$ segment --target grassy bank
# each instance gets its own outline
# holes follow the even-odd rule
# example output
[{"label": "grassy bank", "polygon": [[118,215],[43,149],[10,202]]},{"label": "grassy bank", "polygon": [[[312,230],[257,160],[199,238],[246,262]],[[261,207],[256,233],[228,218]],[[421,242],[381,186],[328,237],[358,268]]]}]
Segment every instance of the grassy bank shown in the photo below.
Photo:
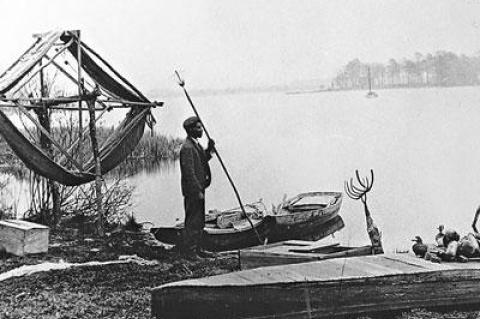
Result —
[{"label": "grassy bank", "polygon": [[97,266],[77,267],[69,269],[37,273],[29,276],[13,278],[0,282],[0,318],[150,318],[150,289],[168,282],[223,273],[237,270],[238,261],[234,258],[225,258],[214,260],[188,260],[176,253],[159,248],[153,252],[139,246],[121,249],[113,249],[105,245],[105,241],[98,238],[72,238],[67,235],[56,233],[52,237],[48,254],[41,254],[24,257],[11,257],[0,261],[0,273],[27,264],[36,264],[46,261],[57,261],[62,260],[73,263],[80,263],[96,260],[116,260],[120,255],[135,253],[146,258],[159,260],[156,265],[120,264]]},{"label": "grassy bank", "polygon": [[[0,259],[0,273],[27,264],[36,264],[45,261],[57,261],[61,260],[78,263],[96,260],[116,260],[120,255],[135,253],[145,258],[158,260],[157,264],[152,265],[126,264],[80,267],[39,273],[23,277],[11,278],[0,282],[0,318],[135,318],[152,318],[150,312],[150,289],[165,283],[186,279],[219,274],[238,270],[238,260],[232,257],[213,260],[189,260],[176,253],[161,248],[153,249],[140,246],[118,249],[112,249],[100,238],[73,237],[65,233],[54,233],[51,237],[49,253],[22,257],[13,257]],[[419,309],[399,313],[385,314],[374,318],[415,319],[441,319],[480,318],[479,310],[438,312]],[[193,313],[191,318],[196,318]],[[371,317],[362,316],[366,319]]]}]

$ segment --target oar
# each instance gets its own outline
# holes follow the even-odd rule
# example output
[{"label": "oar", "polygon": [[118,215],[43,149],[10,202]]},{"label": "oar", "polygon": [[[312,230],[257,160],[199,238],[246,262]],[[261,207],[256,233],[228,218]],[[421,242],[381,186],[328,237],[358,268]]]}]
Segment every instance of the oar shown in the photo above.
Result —
[{"label": "oar", "polygon": [[[225,173],[232,187],[234,192],[243,214],[247,219],[255,233],[261,245],[263,242],[258,232],[254,226],[251,220],[248,216],[246,212],[236,187],[225,165],[224,164],[222,159],[215,146],[213,149],[223,170]],[[199,120],[208,139],[211,139],[209,134],[203,122],[200,118],[199,114],[190,97],[185,87],[185,81],[182,79],[177,71],[174,72],[176,76],[178,81],[177,81],[180,86],[183,90],[195,114]]]}]

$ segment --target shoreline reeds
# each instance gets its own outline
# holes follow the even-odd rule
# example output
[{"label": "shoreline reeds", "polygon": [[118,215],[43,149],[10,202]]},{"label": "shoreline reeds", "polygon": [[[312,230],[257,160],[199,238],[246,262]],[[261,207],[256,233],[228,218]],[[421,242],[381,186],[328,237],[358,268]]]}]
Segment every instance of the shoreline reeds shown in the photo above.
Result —
[{"label": "shoreline reeds", "polygon": [[[68,205],[70,200],[77,197],[73,194],[75,188],[67,187],[59,187],[60,209],[64,212],[57,212],[62,215],[54,218],[51,202],[50,189],[45,180],[28,169],[23,163],[13,152],[3,138],[0,135],[0,176],[6,176],[11,183],[25,181],[30,184],[30,208],[23,214],[25,218],[32,218],[47,224],[56,224],[65,214],[65,203],[69,207],[68,212],[77,209],[82,211],[84,205],[77,201],[76,205]],[[150,172],[162,167],[169,167],[174,166],[174,162],[179,156],[179,152],[183,139],[162,135],[154,135],[146,132],[134,151],[117,167],[105,175],[105,181],[110,183],[122,180],[143,171]],[[75,132],[66,132],[70,129],[66,126],[54,129],[57,137],[63,145],[67,145],[74,140]],[[124,216],[130,199],[127,195],[122,202],[118,196],[112,196],[112,203],[105,203],[108,207],[118,205],[123,207],[120,213],[114,209],[112,216]],[[17,216],[22,214],[6,203],[0,203],[0,219],[9,217],[13,214]],[[98,136],[102,142],[114,129],[100,128]],[[86,138],[82,148],[88,150],[90,139]],[[89,184],[84,186],[88,188]],[[131,193],[130,189],[127,193]]]},{"label": "shoreline reeds", "polygon": [[[154,167],[161,162],[170,162],[179,159],[179,152],[183,139],[162,135],[152,135],[146,132],[143,137],[135,149],[120,166],[122,171],[126,172],[126,176],[130,175],[144,169],[148,169]],[[10,175],[18,179],[24,179],[28,178],[29,170],[16,156],[2,137],[0,135],[0,174]],[[99,128],[100,135],[103,139],[111,133],[111,129]],[[61,133],[60,136],[67,136]]]}]

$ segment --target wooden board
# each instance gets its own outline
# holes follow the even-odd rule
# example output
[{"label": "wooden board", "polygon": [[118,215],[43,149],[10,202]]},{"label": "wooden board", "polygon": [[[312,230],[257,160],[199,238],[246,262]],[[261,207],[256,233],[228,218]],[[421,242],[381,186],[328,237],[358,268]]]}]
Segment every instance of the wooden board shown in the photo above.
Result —
[{"label": "wooden board", "polygon": [[371,255],[372,253],[372,246],[351,247],[341,246],[332,239],[327,238],[315,242],[303,241],[288,241],[266,245],[262,245],[239,250],[239,262],[242,270],[275,265],[281,265],[299,263],[311,261],[345,257]]},{"label": "wooden board", "polygon": [[191,318],[193,313],[198,318],[328,318],[345,315],[359,315],[367,313],[405,309],[417,307],[427,307],[475,304],[480,304],[480,261],[464,263],[446,263],[438,264],[407,254],[387,254],[370,256],[330,259],[306,263],[274,266],[235,272],[216,276],[170,283],[152,290],[152,314],[160,318]]},{"label": "wooden board", "polygon": [[327,247],[338,246],[340,243],[332,238],[333,237],[327,237],[317,241],[313,241],[310,245],[306,246],[295,247],[289,248],[290,253],[291,252],[314,252],[319,249],[322,249]]},{"label": "wooden board", "polygon": [[42,225],[21,220],[4,220],[0,222],[0,245],[4,247],[7,252],[18,256],[22,256],[27,254],[40,253],[44,253],[48,251],[49,229],[47,226]]},{"label": "wooden board", "polygon": [[281,244],[289,246],[307,246],[311,245],[312,241],[300,240],[288,240],[277,244]]}]

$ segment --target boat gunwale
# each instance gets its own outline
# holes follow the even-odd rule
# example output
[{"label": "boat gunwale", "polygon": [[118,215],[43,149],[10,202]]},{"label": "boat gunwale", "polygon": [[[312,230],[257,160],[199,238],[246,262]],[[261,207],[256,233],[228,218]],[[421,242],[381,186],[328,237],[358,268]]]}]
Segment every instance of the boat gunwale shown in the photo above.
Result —
[{"label": "boat gunwale", "polygon": [[255,228],[259,227],[266,222],[265,218],[259,219],[251,219],[254,227],[253,227],[249,224],[247,228],[242,229],[228,228],[211,228],[205,227],[203,230],[206,234],[211,235],[233,234],[241,233],[253,230]]},{"label": "boat gunwale", "polygon": [[[274,219],[278,227],[290,226],[302,224],[317,223],[321,221],[325,223],[338,216],[339,212],[341,208],[342,200],[338,201],[332,205],[319,210],[315,210],[299,212],[292,213],[288,214],[276,215],[271,215]],[[306,220],[300,221],[294,219],[303,218]],[[304,217],[297,217],[302,216]]]},{"label": "boat gunwale", "polygon": [[[333,203],[331,202],[324,204],[317,204],[320,205],[325,205],[324,207],[311,209],[309,210],[305,210],[294,212],[287,210],[289,209],[282,208],[281,213],[269,215],[276,219],[278,218],[292,216],[302,214],[311,214],[318,211],[325,211],[333,209],[341,205],[343,201],[343,192],[311,192],[308,194],[320,194],[320,196],[332,196],[335,200]],[[296,196],[295,198],[299,196],[308,193],[304,193]],[[321,215],[328,215],[326,213]],[[296,205],[291,205],[294,206]]]}]

